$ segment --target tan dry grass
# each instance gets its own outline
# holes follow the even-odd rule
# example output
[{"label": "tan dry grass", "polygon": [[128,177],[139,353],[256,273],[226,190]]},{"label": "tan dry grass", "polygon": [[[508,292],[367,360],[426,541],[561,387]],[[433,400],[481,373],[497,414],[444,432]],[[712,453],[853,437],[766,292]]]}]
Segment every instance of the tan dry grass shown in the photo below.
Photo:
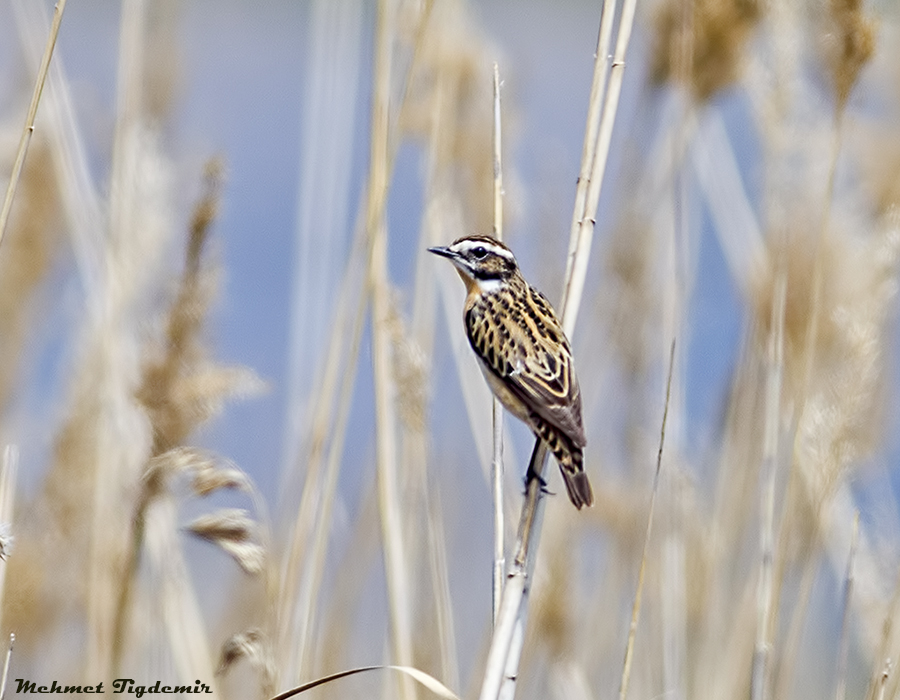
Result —
[{"label": "tan dry grass", "polygon": [[698,101],[705,101],[722,88],[734,83],[740,76],[742,65],[742,53],[763,16],[764,4],[758,0],[691,0],[687,2],[675,0],[662,3],[657,13],[655,28],[655,46],[651,67],[651,78],[658,83],[676,81],[685,84]]},{"label": "tan dry grass", "polygon": [[842,112],[859,77],[860,73],[869,62],[876,48],[876,31],[875,22],[863,10],[863,3],[859,0],[829,0],[827,11],[827,27],[823,33],[822,49],[833,86],[836,103],[836,113]]},{"label": "tan dry grass", "polygon": [[61,242],[61,209],[60,196],[52,167],[51,152],[45,141],[39,139],[33,144],[20,181],[16,204],[12,213],[11,223],[3,244],[4,253],[0,258],[0,359],[0,406],[8,407],[18,374],[22,367],[22,355],[37,308],[34,298],[39,291],[51,270]]}]

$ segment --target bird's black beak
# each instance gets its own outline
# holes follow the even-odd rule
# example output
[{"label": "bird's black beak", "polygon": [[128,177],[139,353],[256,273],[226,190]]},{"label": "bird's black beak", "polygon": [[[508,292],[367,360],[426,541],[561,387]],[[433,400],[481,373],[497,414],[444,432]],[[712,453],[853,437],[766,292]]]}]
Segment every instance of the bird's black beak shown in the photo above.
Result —
[{"label": "bird's black beak", "polygon": [[437,246],[429,248],[428,251],[435,254],[443,257],[452,258],[456,257],[456,255],[446,247]]}]

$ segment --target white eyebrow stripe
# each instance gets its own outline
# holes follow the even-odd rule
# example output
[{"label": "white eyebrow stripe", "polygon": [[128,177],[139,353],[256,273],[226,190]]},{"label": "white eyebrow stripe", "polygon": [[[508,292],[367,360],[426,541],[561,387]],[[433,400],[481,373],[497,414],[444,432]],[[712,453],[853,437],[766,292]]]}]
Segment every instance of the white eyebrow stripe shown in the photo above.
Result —
[{"label": "white eyebrow stripe", "polygon": [[475,240],[465,240],[450,248],[456,248],[456,252],[462,253],[470,251],[475,248],[482,247],[491,252],[510,261],[514,260],[513,254],[507,249],[487,241]]}]

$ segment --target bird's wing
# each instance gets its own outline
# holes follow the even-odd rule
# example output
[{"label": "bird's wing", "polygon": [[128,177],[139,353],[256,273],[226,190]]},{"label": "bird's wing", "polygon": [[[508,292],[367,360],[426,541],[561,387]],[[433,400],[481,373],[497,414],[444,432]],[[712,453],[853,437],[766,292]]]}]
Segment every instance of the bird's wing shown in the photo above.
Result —
[{"label": "bird's wing", "polygon": [[531,299],[531,304],[521,301],[503,309],[503,313],[496,313],[490,306],[493,301],[488,298],[480,302],[489,308],[470,310],[466,315],[467,334],[473,349],[485,364],[528,409],[559,430],[578,447],[585,447],[586,441],[582,420],[581,394],[574,370],[570,346],[552,309],[542,296]]}]

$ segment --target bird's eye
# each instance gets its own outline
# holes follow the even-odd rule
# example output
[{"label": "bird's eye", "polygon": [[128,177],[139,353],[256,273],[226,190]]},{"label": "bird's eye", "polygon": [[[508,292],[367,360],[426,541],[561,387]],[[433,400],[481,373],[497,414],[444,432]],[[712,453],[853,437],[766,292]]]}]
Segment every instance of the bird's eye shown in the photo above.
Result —
[{"label": "bird's eye", "polygon": [[478,259],[484,259],[487,255],[487,251],[483,246],[479,246],[474,248],[471,252],[474,257]]}]

